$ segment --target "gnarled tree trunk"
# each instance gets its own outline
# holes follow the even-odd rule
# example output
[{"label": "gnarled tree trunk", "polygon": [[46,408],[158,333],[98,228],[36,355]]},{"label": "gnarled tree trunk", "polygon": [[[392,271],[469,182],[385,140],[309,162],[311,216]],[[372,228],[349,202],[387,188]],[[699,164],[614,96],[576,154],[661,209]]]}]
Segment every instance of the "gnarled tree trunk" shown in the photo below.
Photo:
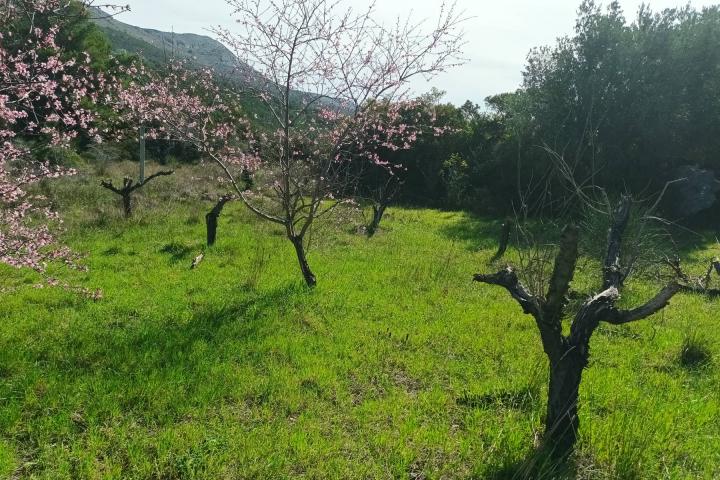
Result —
[{"label": "gnarled tree trunk", "polygon": [[559,360],[550,362],[550,369],[547,410],[545,420],[545,438],[555,450],[554,454],[558,457],[566,457],[572,450],[577,440],[577,433],[579,429],[578,404],[580,384],[584,367],[587,363],[587,358],[584,358],[570,347]]},{"label": "gnarled tree trunk", "polygon": [[508,267],[494,274],[476,274],[473,280],[504,287],[520,305],[525,313],[534,317],[539,330],[541,340],[550,365],[547,413],[545,420],[545,444],[557,460],[564,460],[571,453],[577,440],[579,424],[579,392],[584,368],[588,365],[590,339],[601,321],[616,325],[628,323],[645,318],[663,309],[681,288],[677,282],[671,282],[642,306],[629,310],[620,310],[615,305],[620,296],[619,291],[629,274],[629,268],[623,268],[620,261],[622,241],[630,213],[631,198],[625,197],[614,212],[608,237],[608,246],[603,268],[603,291],[587,300],[576,314],[572,322],[569,335],[563,335],[562,323],[567,303],[567,296],[577,263],[578,253],[578,229],[573,226],[567,227],[561,237],[559,248],[546,293],[534,294],[527,290],[520,282],[513,268]]}]

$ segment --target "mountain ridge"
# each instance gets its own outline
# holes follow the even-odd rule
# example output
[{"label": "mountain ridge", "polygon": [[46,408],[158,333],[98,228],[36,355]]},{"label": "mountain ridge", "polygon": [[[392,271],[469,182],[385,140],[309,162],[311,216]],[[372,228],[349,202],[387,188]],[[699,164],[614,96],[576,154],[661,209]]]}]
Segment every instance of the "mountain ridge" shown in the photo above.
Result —
[{"label": "mountain ridge", "polygon": [[158,64],[164,64],[175,59],[192,62],[195,66],[211,68],[221,75],[238,75],[247,79],[259,79],[262,75],[240,60],[223,44],[209,36],[192,33],[185,33],[165,32],[160,30],[135,26],[116,19],[114,15],[109,14],[96,7],[90,7],[90,19],[105,33],[114,52],[125,51],[132,54],[142,55],[146,60]]}]

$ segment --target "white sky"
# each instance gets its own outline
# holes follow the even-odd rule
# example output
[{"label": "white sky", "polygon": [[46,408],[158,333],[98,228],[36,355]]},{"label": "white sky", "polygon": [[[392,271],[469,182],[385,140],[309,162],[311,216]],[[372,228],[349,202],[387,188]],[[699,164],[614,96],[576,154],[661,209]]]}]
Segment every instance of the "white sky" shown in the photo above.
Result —
[{"label": "white sky", "polygon": [[[557,37],[572,33],[580,0],[458,0],[457,5],[470,18],[465,24],[466,40],[465,55],[469,62],[429,81],[419,80],[412,86],[417,93],[424,93],[434,86],[447,92],[445,99],[461,105],[467,99],[482,105],[485,96],[514,90],[519,86],[526,57],[531,47],[554,44]],[[230,14],[230,7],[222,0],[125,0],[121,3],[129,2],[132,11],[121,15],[117,19],[137,26],[179,33],[194,33],[211,35],[206,28],[219,25],[232,27],[234,22]],[[391,22],[398,16],[406,17],[411,10],[415,20],[433,19],[439,10],[442,0],[377,0],[376,12],[382,21]],[[655,11],[686,4],[686,0],[646,0]],[[643,0],[620,0],[627,19],[633,18]],[[691,4],[698,8],[715,4],[720,0],[691,0]],[[367,7],[369,0],[345,0],[348,4],[358,8]]]}]

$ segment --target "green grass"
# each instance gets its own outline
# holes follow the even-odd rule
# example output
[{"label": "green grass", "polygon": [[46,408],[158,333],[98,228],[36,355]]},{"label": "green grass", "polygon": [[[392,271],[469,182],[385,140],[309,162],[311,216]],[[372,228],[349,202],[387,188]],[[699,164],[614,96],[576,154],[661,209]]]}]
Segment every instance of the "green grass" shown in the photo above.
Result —
[{"label": "green grass", "polygon": [[[279,230],[252,217],[237,204],[230,204],[221,218],[218,241],[195,271],[188,268],[193,257],[204,248],[204,213],[212,202],[199,200],[205,189],[186,182],[192,173],[180,171],[176,177],[147,186],[133,220],[123,221],[116,200],[87,177],[54,184],[50,192],[67,219],[66,241],[85,257],[89,272],[59,272],[74,285],[104,292],[99,301],[59,288],[36,288],[37,275],[2,267],[0,314],[0,478],[190,478],[510,478],[523,469],[542,424],[547,369],[535,327],[503,290],[471,283],[472,273],[488,270],[499,222],[477,220],[464,214],[424,210],[391,209],[374,239],[330,227],[316,233],[310,261],[320,282],[313,291],[303,286],[292,249]],[[661,314],[628,327],[602,327],[593,338],[593,356],[581,390],[581,437],[574,470],[577,478],[711,478],[720,476],[720,377],[716,364],[686,369],[679,360],[688,332],[702,332],[702,344],[712,358],[718,358],[720,303],[682,294]],[[656,286],[641,281],[624,298],[630,304],[650,294]],[[700,246],[691,253],[692,261],[701,262],[713,252]],[[590,285],[595,271],[588,267],[577,282]]]}]

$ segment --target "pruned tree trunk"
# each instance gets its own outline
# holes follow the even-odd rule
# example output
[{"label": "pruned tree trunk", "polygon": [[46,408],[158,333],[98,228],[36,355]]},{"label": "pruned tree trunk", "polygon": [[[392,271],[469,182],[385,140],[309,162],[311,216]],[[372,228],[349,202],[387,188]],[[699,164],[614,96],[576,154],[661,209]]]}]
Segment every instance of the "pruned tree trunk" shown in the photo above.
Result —
[{"label": "pruned tree trunk", "polygon": [[374,191],[372,195],[373,201],[373,215],[370,222],[366,227],[366,233],[369,238],[373,236],[377,231],[384,215],[386,209],[401,190],[403,183],[394,172],[387,179],[385,183]]},{"label": "pruned tree trunk", "polygon": [[621,267],[622,238],[629,220],[631,198],[624,197],[614,212],[608,236],[608,247],[603,266],[603,291],[587,300],[576,314],[571,324],[569,335],[563,334],[562,322],[567,304],[567,297],[577,264],[578,254],[578,229],[572,225],[565,228],[562,234],[552,273],[545,292],[533,294],[521,283],[513,268],[508,267],[494,274],[475,274],[474,281],[504,287],[522,308],[524,313],[534,317],[550,367],[547,411],[545,421],[545,444],[556,459],[563,460],[571,453],[577,440],[579,424],[579,393],[583,370],[588,366],[591,337],[601,321],[615,325],[628,323],[645,318],[663,309],[681,288],[678,283],[672,282],[666,286],[651,299],[639,307],[629,310],[620,310],[615,305],[620,297],[619,291],[630,271]]},{"label": "pruned tree trunk", "polygon": [[122,193],[121,192],[122,197],[123,209],[125,218],[130,218],[132,214],[131,192],[127,191]]},{"label": "pruned tree trunk", "polygon": [[308,286],[312,287],[316,286],[316,278],[311,270],[306,257],[305,249],[303,243],[303,238],[299,236],[290,237],[292,243],[295,248],[296,254],[301,270],[304,279]]},{"label": "pruned tree trunk", "polygon": [[492,261],[495,261],[503,257],[508,247],[510,239],[510,235],[512,230],[513,222],[509,219],[502,224],[501,229],[498,249],[494,256],[493,255]]},{"label": "pruned tree trunk", "polygon": [[123,209],[125,218],[131,217],[132,213],[132,201],[131,197],[134,192],[159,176],[164,176],[171,175],[175,172],[171,170],[169,171],[160,171],[148,177],[143,182],[135,183],[134,180],[129,177],[123,178],[123,187],[115,187],[111,181],[105,180],[101,181],[100,185],[118,195],[122,197]]},{"label": "pruned tree trunk", "polygon": [[587,358],[577,358],[579,353],[569,350],[558,360],[550,363],[548,399],[545,421],[545,439],[555,449],[553,453],[557,458],[565,458],[572,450],[577,440],[577,433],[579,429],[578,405],[579,391],[583,369],[587,362]]},{"label": "pruned tree trunk", "polygon": [[226,203],[235,198],[233,195],[225,195],[220,198],[216,204],[206,215],[207,246],[211,246],[215,244],[217,232],[218,219]]}]

